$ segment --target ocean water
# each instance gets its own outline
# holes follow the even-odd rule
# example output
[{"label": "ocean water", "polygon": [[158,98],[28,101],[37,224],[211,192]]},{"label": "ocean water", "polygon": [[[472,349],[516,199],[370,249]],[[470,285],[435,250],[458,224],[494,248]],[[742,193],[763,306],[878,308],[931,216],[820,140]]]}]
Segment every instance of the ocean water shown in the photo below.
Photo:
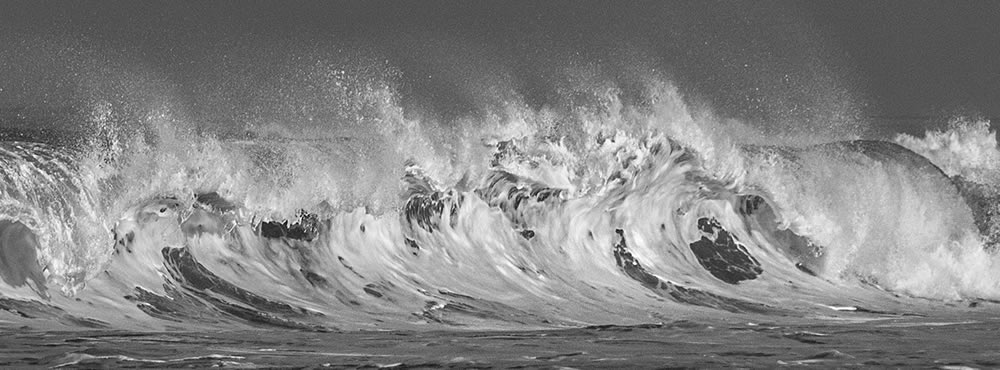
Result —
[{"label": "ocean water", "polygon": [[[693,112],[669,85],[659,84],[655,103],[629,107],[610,94],[604,104],[563,118],[551,111],[520,111],[513,120],[481,125],[478,131],[442,133],[404,116],[387,95],[359,135],[314,132],[307,137],[262,129],[238,138],[192,133],[167,114],[143,118],[153,132],[129,137],[112,130],[90,138],[11,130],[2,145],[1,322],[6,332],[5,366],[427,366],[764,366],[815,364],[830,366],[997,366],[993,341],[1000,288],[997,248],[998,148],[988,122],[955,119],[947,130],[883,140],[849,140],[800,145],[734,138],[740,128]],[[99,110],[87,118],[100,130],[115,123]],[[559,137],[549,125],[570,117],[575,125]]]},{"label": "ocean water", "polygon": [[[311,37],[244,36],[232,29],[148,36],[154,46],[142,54],[123,30],[75,38],[28,32],[0,35],[6,54],[0,100],[0,367],[348,367],[452,368],[535,367],[605,368],[822,366],[975,368],[1000,366],[1000,345],[994,344],[1000,310],[1000,150],[991,120],[974,115],[949,114],[926,125],[895,127],[859,117],[860,95],[821,62],[835,53],[780,38],[771,41],[803,50],[802,63],[756,58],[777,66],[761,73],[750,63],[736,63],[740,75],[726,74],[740,36],[708,38],[681,44],[697,52],[669,74],[645,64],[643,55],[622,53],[619,65],[589,54],[556,51],[524,57],[527,73],[507,56],[476,48],[476,39],[410,38],[353,41],[416,53],[415,61],[353,45],[330,47]],[[765,91],[739,99],[724,91],[763,81]],[[701,67],[697,58],[726,61],[724,67]],[[179,56],[156,65],[165,51]]]}]

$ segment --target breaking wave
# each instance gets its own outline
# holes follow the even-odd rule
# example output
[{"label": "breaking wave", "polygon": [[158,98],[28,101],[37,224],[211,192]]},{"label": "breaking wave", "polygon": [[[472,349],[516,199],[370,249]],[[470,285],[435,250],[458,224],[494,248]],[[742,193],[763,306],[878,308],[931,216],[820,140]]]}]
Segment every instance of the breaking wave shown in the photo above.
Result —
[{"label": "breaking wave", "polygon": [[997,144],[986,122],[965,123],[921,138],[900,135],[894,142],[849,139],[805,146],[784,146],[741,124],[690,108],[670,84],[650,83],[640,100],[622,98],[619,89],[592,91],[584,103],[561,108],[508,105],[504,111],[450,125],[406,112],[387,85],[354,86],[336,127],[253,122],[237,133],[200,133],[167,109],[139,117],[141,129],[115,121],[114,105],[97,103],[88,118],[96,134],[77,147],[10,141],[0,144],[0,173],[4,180],[0,203],[0,292],[8,321],[40,320],[62,326],[144,328],[261,326],[313,330],[433,327],[510,328],[642,323],[686,316],[733,314],[816,316],[846,309],[893,314],[917,313],[939,300],[1000,299],[1000,268],[994,246],[997,234]]}]

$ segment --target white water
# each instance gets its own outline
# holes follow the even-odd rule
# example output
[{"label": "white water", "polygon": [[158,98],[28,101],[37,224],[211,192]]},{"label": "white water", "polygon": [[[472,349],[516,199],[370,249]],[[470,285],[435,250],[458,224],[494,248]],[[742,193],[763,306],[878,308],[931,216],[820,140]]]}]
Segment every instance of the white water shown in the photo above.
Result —
[{"label": "white water", "polygon": [[[80,151],[30,144],[10,144],[3,171],[21,191],[5,190],[5,218],[23,223],[39,236],[37,261],[49,285],[62,291],[49,302],[68,312],[120,325],[148,328],[179,324],[143,313],[137,287],[174,301],[182,309],[163,315],[195,325],[242,323],[210,298],[299,323],[345,327],[405,327],[429,323],[487,328],[661,321],[679,315],[715,315],[719,298],[761,307],[763,312],[823,315],[826,305],[858,305],[892,311],[914,306],[899,295],[939,300],[1000,298],[1000,268],[973,222],[974,215],[946,176],[958,175],[995,186],[996,141],[985,123],[963,125],[919,139],[901,136],[896,141],[931,161],[889,143],[855,142],[792,148],[777,146],[746,126],[691,109],[668,83],[651,83],[644,105],[625,104],[614,89],[596,93],[595,103],[578,109],[529,109],[512,103],[506,112],[451,126],[410,114],[396,103],[392,89],[375,85],[354,94],[353,118],[325,125],[249,124],[247,137],[202,135],[168,112],[146,115],[144,131],[117,129]],[[703,237],[697,226],[701,218],[715,218],[759,262],[764,272],[756,278],[729,285],[702,268],[689,245]],[[183,279],[164,257],[164,249],[185,250],[214,275],[239,289],[309,312],[301,315],[259,306]],[[713,297],[682,301],[630,278],[612,251],[621,229],[631,256],[661,282],[709,293]],[[294,220],[300,209],[317,215],[321,224],[312,242],[260,237],[259,226],[266,220]],[[402,212],[410,195],[439,193],[444,205],[432,231],[406,220]],[[507,196],[512,189],[564,189],[545,201],[533,197],[515,208]],[[787,230],[819,247],[809,259],[773,235]],[[760,196],[774,213],[750,217],[739,211],[746,195]],[[230,211],[197,204],[194,195],[214,192],[237,207]],[[33,300],[34,290],[0,285],[4,296]],[[407,189],[402,180],[407,168],[427,186]],[[517,176],[514,183],[491,183],[500,170]],[[107,127],[108,114],[92,114],[94,127]],[[24,156],[61,159],[38,166]],[[806,264],[817,276],[798,270],[795,263]]]}]

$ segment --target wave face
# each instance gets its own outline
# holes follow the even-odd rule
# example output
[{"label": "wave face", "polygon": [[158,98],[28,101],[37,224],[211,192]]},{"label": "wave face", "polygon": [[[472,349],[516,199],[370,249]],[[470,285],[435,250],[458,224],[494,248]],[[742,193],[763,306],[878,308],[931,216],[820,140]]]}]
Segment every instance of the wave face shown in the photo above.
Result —
[{"label": "wave face", "polygon": [[901,136],[894,141],[842,140],[797,147],[756,135],[746,126],[691,109],[669,83],[649,83],[642,99],[626,99],[615,88],[584,96],[561,108],[509,105],[503,115],[489,115],[450,126],[406,112],[390,86],[370,83],[337,90],[345,72],[334,73],[327,93],[344,103],[333,112],[317,112],[341,122],[333,128],[320,125],[247,124],[245,133],[201,133],[167,108],[141,116],[117,113],[115,104],[96,102],[85,119],[93,134],[70,146],[13,141],[0,142],[0,297],[4,321],[54,327],[147,329],[225,327],[258,327],[318,330],[440,328],[527,328],[640,323],[680,318],[734,315],[825,317],[843,309],[892,314],[917,314],[950,308],[942,301],[1000,299],[1000,261],[997,256],[997,144],[987,123],[956,122],[949,131],[928,133],[924,138]]}]

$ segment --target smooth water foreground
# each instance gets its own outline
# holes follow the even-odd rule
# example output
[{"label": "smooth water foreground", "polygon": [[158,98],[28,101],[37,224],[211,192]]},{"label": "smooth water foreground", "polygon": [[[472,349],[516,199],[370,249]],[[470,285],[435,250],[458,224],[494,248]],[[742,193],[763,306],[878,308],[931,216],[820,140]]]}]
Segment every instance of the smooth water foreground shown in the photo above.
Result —
[{"label": "smooth water foreground", "polygon": [[7,367],[62,367],[197,368],[220,367],[247,368],[649,368],[680,367],[742,367],[765,368],[792,366],[847,367],[930,367],[948,369],[1000,367],[1000,346],[994,344],[998,323],[993,317],[963,316],[960,321],[937,321],[927,318],[845,318],[838,320],[779,325],[772,322],[741,322],[712,320],[712,324],[688,321],[632,326],[597,326],[575,329],[520,331],[409,331],[326,333],[273,330],[209,332],[38,331],[27,329],[5,331],[0,365]]}]

